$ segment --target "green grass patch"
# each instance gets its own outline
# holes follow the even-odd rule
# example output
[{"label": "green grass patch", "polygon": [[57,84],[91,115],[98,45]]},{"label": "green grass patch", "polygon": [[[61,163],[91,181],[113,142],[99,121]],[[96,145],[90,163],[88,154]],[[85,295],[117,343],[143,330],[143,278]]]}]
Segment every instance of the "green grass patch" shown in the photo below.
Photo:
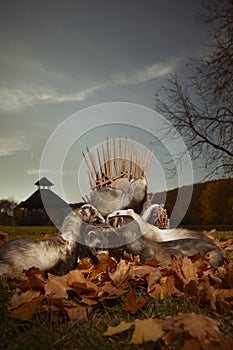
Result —
[{"label": "green grass patch", "polygon": [[53,226],[0,226],[0,231],[2,231],[8,234],[9,238],[9,239],[21,237],[28,238],[42,238],[44,234],[49,234],[50,236],[54,236],[56,235],[58,231],[57,227]]}]

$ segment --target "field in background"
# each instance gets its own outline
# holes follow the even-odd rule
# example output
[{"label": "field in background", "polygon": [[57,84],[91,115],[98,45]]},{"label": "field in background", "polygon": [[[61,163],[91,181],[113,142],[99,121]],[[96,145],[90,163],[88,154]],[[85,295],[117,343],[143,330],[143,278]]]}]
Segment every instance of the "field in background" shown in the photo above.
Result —
[{"label": "field in background", "polygon": [[42,238],[46,235],[54,236],[57,234],[58,230],[56,227],[52,226],[1,226],[0,224],[0,231],[4,232],[8,234],[9,239],[21,237],[28,238]]},{"label": "field in background", "polygon": [[[58,231],[57,227],[51,226],[4,226],[0,225],[0,231],[7,233],[10,239],[21,237],[28,238],[36,238],[40,239],[45,237],[45,235],[49,235],[51,237],[56,236],[56,235]],[[204,231],[203,230],[209,231],[218,239],[223,238],[229,238],[233,237],[233,231],[231,227],[227,226],[223,226],[219,227],[219,229],[214,232],[212,231],[213,227],[214,226],[203,226],[197,225],[199,226],[181,226],[192,230]]]}]

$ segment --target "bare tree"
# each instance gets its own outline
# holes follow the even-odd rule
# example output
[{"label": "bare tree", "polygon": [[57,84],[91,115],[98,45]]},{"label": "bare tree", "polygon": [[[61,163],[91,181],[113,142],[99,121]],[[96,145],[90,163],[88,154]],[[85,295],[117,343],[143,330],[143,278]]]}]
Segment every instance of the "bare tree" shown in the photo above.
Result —
[{"label": "bare tree", "polygon": [[186,143],[189,152],[193,160],[202,161],[203,166],[208,170],[209,178],[221,176],[232,176],[233,170],[233,111],[232,104],[233,82],[233,0],[210,0],[204,4],[209,14],[199,18],[206,23],[214,23],[215,26],[212,32],[212,39],[213,45],[207,49],[211,50],[206,56],[191,62],[190,67],[191,72],[187,80],[183,80],[172,74],[168,80],[168,85],[162,88],[161,93],[155,96],[155,102],[156,110],[158,110],[170,120],[183,138]]}]

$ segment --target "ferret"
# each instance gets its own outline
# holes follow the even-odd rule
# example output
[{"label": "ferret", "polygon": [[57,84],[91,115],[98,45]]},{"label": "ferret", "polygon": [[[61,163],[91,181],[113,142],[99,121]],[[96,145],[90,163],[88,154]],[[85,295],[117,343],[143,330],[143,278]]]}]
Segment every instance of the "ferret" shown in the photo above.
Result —
[{"label": "ferret", "polygon": [[[64,275],[77,266],[77,261],[78,257],[90,257],[95,264],[96,262],[96,255],[103,251],[101,243],[97,244],[97,241],[95,247],[91,246],[86,246],[85,243],[89,244],[89,235],[87,234],[86,238],[82,235],[82,231],[87,229],[89,222],[92,224],[105,222],[104,218],[100,215],[96,209],[89,204],[85,204],[80,208],[74,210],[66,216],[62,226],[61,231],[58,237],[53,238],[46,240],[39,240],[27,238],[19,238],[11,240],[4,244],[0,249],[0,275],[9,274],[13,269],[22,270],[26,270],[32,267],[38,268],[42,271],[49,272],[58,275]],[[98,239],[96,236],[96,242]]]},{"label": "ferret", "polygon": [[145,258],[152,258],[159,262],[161,266],[165,266],[169,264],[171,256],[173,255],[177,257],[184,256],[192,256],[199,253],[203,255],[208,255],[211,266],[219,266],[223,264],[224,260],[221,250],[215,245],[213,241],[201,233],[180,229],[175,229],[161,230],[156,227],[151,225],[148,223],[131,209],[127,210],[120,210],[110,214],[107,218],[107,222],[117,230],[119,244],[123,246],[125,250],[134,256],[139,255],[142,262],[145,262]]},{"label": "ferret", "polygon": [[126,223],[125,224],[134,220],[138,224],[138,229],[131,233],[132,240],[140,237],[141,236],[148,240],[159,242],[168,241],[173,241],[179,239],[189,238],[194,239],[204,239],[213,242],[209,238],[202,233],[197,231],[193,231],[186,229],[179,228],[171,229],[160,229],[146,221],[150,219],[150,214],[158,204],[154,204],[147,209],[141,216],[136,213],[131,209],[123,210],[119,210],[112,213],[108,215],[106,219],[107,223],[114,227],[122,226],[122,222]]}]

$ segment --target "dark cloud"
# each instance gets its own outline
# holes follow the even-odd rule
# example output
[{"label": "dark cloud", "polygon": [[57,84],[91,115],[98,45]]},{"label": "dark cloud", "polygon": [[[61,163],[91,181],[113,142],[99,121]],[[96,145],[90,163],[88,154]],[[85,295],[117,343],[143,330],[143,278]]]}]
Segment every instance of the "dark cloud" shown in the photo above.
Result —
[{"label": "dark cloud", "polygon": [[[155,89],[166,79],[168,72],[178,70],[182,72],[187,59],[198,55],[207,36],[208,28],[198,23],[195,16],[201,9],[202,0],[146,0],[122,0],[114,1],[106,0],[92,1],[70,0],[23,0],[19,1],[2,0],[0,6],[0,70],[1,74],[0,91],[0,99],[1,145],[6,144],[4,163],[0,155],[0,165],[5,167],[8,161],[11,170],[23,177],[27,169],[38,169],[40,156],[48,136],[57,125],[71,113],[94,104],[112,101],[126,101],[153,107],[153,96]],[[17,184],[12,185],[12,178],[6,176],[7,171],[4,167],[4,179],[1,183],[3,193],[14,194],[18,197],[22,196],[23,191],[30,192],[31,184],[26,188],[26,180],[22,179],[23,186],[20,191]],[[37,164],[33,158],[27,164],[30,151],[37,155]]]}]

